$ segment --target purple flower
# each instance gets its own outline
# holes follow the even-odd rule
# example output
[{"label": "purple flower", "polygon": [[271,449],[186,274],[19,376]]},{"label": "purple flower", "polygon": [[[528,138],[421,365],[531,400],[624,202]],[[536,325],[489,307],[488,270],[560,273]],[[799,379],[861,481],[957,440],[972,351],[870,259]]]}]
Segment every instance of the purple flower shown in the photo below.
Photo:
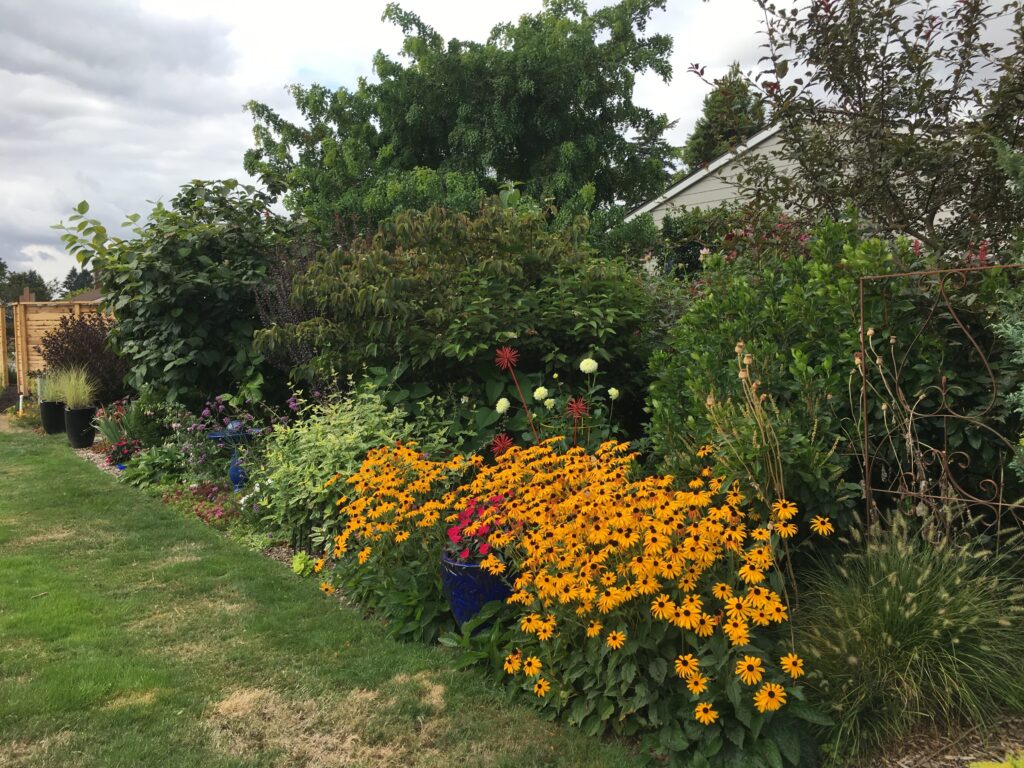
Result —
[{"label": "purple flower", "polygon": [[202,417],[207,418],[211,416],[211,412],[209,408],[205,408],[202,412],[201,415]]},{"label": "purple flower", "polygon": [[226,427],[230,422],[230,418],[226,417],[224,417],[223,419],[223,423]]}]

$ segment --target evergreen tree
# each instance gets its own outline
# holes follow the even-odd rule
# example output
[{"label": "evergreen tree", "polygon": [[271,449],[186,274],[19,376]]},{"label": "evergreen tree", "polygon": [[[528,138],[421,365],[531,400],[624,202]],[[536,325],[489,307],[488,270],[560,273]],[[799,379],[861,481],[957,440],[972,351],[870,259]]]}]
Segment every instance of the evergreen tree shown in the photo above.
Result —
[{"label": "evergreen tree", "polygon": [[60,285],[62,296],[75,292],[91,288],[94,282],[92,273],[85,267],[81,271],[73,266]]},{"label": "evergreen tree", "polygon": [[715,81],[714,89],[704,98],[702,116],[698,119],[683,148],[683,159],[688,174],[706,165],[732,149],[766,126],[765,110],[760,95],[751,87],[741,73],[739,63],[733,63],[726,75]]}]

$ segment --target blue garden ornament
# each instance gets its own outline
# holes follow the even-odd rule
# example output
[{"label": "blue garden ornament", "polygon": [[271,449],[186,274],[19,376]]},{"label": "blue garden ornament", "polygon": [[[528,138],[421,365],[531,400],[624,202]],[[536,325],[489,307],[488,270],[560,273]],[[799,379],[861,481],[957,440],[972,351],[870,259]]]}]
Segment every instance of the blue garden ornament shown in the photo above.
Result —
[{"label": "blue garden ornament", "polygon": [[240,461],[238,446],[250,441],[252,437],[259,434],[260,430],[246,428],[241,420],[233,420],[228,422],[224,429],[208,433],[208,438],[222,444],[232,446],[232,455],[228,473],[229,479],[236,493],[242,490],[247,481],[247,474]]}]

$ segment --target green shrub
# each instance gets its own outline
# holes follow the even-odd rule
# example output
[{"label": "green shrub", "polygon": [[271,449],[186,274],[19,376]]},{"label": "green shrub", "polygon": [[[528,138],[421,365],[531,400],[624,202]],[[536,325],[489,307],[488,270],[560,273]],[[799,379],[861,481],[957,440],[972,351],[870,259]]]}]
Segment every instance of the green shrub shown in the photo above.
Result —
[{"label": "green shrub", "polygon": [[[1010,348],[1013,362],[1024,369],[1024,293],[1017,292],[1006,296],[1001,306],[1001,320],[998,327],[999,334]],[[1024,481],[1024,434],[1021,433],[1012,465],[1022,481]],[[1014,391],[1007,394],[1007,400],[1019,414],[1024,415],[1024,383]]]},{"label": "green shrub", "polygon": [[399,214],[385,221],[372,239],[359,240],[346,248],[317,256],[308,273],[295,280],[294,300],[317,315],[313,320],[270,327],[257,334],[258,349],[275,355],[290,347],[312,347],[318,354],[294,373],[300,378],[320,380],[361,373],[364,368],[391,371],[395,391],[408,391],[413,401],[432,395],[460,405],[478,434],[488,440],[492,421],[471,414],[490,411],[498,397],[515,395],[507,380],[493,364],[495,348],[509,343],[519,349],[526,371],[575,377],[578,360],[589,355],[606,364],[625,397],[617,412],[632,434],[640,434],[642,393],[647,383],[646,362],[655,339],[651,331],[653,293],[644,279],[623,261],[596,258],[582,242],[585,220],[557,229],[550,226],[545,213],[510,191],[498,199],[491,199],[474,215],[437,209]]},{"label": "green shrub", "polygon": [[260,358],[252,351],[252,335],[259,322],[253,289],[262,283],[269,255],[286,225],[269,211],[269,199],[250,188],[229,180],[217,182],[195,181],[183,187],[168,207],[158,203],[142,225],[138,215],[129,216],[134,236],[130,239],[113,238],[99,221],[86,218],[88,203],[80,203],[62,237],[67,249],[83,264],[94,267],[108,307],[118,317],[110,335],[116,349],[129,363],[128,381],[136,390],[147,386],[168,399],[199,404],[206,396],[247,386],[253,392],[261,385]]},{"label": "green shrub", "polygon": [[706,250],[718,251],[732,231],[742,227],[754,214],[730,205],[723,205],[710,209],[681,209],[668,214],[657,225],[650,214],[643,214],[625,223],[621,209],[595,213],[591,237],[599,252],[608,257],[626,258],[630,263],[641,263],[650,258],[663,273],[681,276],[698,272],[701,268],[701,251]]},{"label": "green shrub", "polygon": [[808,578],[797,616],[797,644],[808,654],[809,677],[819,703],[836,721],[829,749],[832,759],[861,758],[920,729],[949,733],[962,724],[988,725],[1010,710],[1019,712],[1024,705],[1024,595],[1019,572],[1020,546],[1010,544],[996,553],[973,541],[962,544],[926,540],[902,528],[869,538],[863,549],[847,556],[838,567],[830,562]]},{"label": "green shrub", "polygon": [[261,524],[274,533],[288,536],[295,548],[309,547],[313,532],[334,512],[337,494],[325,485],[325,481],[336,474],[346,478],[358,468],[368,450],[378,445],[392,443],[405,435],[405,415],[401,410],[389,408],[374,387],[355,388],[350,394],[309,402],[295,398],[292,402],[297,411],[291,422],[274,428],[258,445],[257,463],[250,473],[250,489],[262,518]]},{"label": "green shrub", "polygon": [[182,463],[184,459],[179,448],[172,444],[163,444],[148,448],[135,455],[120,476],[121,480],[135,487],[144,489],[178,484],[183,476]]},{"label": "green shrub", "polygon": [[[909,242],[862,237],[858,220],[826,221],[808,232],[783,219],[765,228],[756,222],[724,243],[726,251],[705,257],[705,269],[692,284],[694,297],[652,361],[651,436],[664,470],[681,477],[689,473],[692,449],[715,438],[716,431],[708,417],[708,397],[720,402],[741,398],[734,360],[741,341],[757,373],[762,393],[770,397],[779,410],[778,438],[782,447],[786,494],[808,514],[826,514],[843,527],[860,498],[861,380],[853,362],[860,349],[859,277],[904,271],[927,262],[916,256]],[[945,376],[948,405],[960,413],[981,413],[988,423],[1011,428],[1020,421],[1003,398],[988,407],[992,384],[960,324],[969,330],[986,355],[1001,390],[1024,380],[1024,373],[991,332],[997,300],[1014,284],[1008,274],[968,275],[962,285],[945,284],[956,318],[944,304],[936,305],[937,285],[899,278],[866,284],[865,318],[886,358],[894,351],[913,355],[905,365],[895,360],[903,392],[922,414],[938,408],[938,386]],[[978,478],[997,476],[1006,458],[990,441],[981,441],[964,419],[947,421],[949,448],[972,451],[972,471]],[[923,444],[943,445],[941,418],[917,422],[917,436]],[[871,424],[884,423],[880,398],[869,402]]]},{"label": "green shrub", "polygon": [[115,351],[110,342],[110,337],[115,326],[113,319],[100,314],[88,314],[77,317],[68,315],[61,317],[58,325],[47,332],[36,350],[44,360],[49,371],[58,371],[69,368],[80,368],[86,370],[97,386],[97,397],[101,403],[111,402],[123,396],[127,389],[124,381],[127,371],[127,363]]}]

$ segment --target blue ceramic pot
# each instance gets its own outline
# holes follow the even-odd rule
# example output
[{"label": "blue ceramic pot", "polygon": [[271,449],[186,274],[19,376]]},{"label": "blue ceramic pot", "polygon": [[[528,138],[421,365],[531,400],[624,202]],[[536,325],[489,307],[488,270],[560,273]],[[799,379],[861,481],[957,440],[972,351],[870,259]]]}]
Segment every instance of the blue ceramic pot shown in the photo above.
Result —
[{"label": "blue ceramic pot", "polygon": [[473,618],[486,603],[497,600],[504,600],[512,594],[509,585],[499,577],[489,573],[474,563],[462,563],[442,556],[441,570],[442,590],[456,621],[459,626]]}]

